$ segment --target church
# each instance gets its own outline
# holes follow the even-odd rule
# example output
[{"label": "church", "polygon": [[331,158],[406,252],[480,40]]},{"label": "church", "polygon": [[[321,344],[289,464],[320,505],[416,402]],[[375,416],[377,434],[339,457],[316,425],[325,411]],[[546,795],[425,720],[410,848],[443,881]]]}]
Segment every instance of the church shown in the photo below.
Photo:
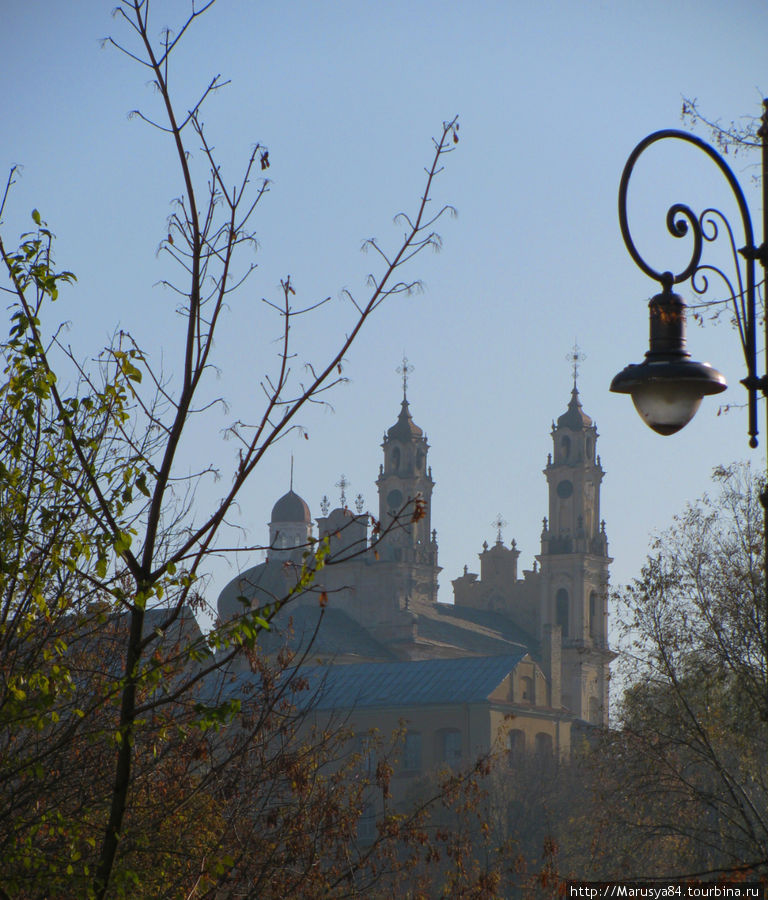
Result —
[{"label": "church", "polygon": [[[224,588],[217,602],[222,622],[248,609],[268,606],[294,592],[265,635],[264,648],[276,650],[285,642],[308,653],[301,672],[321,686],[314,709],[347,713],[360,733],[374,726],[384,733],[406,723],[404,775],[418,775],[443,763],[454,764],[495,748],[568,758],[576,729],[608,725],[609,665],[614,656],[608,644],[607,609],[610,559],[604,521],[600,517],[600,489],[604,473],[597,450],[598,429],[583,409],[575,378],[567,409],[552,425],[552,448],[545,465],[549,502],[533,569],[519,572],[517,542],[505,546],[500,531],[494,546],[483,543],[478,574],[465,568],[452,582],[453,602],[438,601],[438,546],[431,516],[433,481],[427,437],[411,416],[404,377],[402,404],[396,421],[384,434],[378,477],[378,517],[349,509],[345,502],[331,511],[325,497],[315,530],[308,503],[291,489],[272,508],[267,561],[241,573]],[[295,591],[301,568],[320,546],[328,555],[308,588]]]}]

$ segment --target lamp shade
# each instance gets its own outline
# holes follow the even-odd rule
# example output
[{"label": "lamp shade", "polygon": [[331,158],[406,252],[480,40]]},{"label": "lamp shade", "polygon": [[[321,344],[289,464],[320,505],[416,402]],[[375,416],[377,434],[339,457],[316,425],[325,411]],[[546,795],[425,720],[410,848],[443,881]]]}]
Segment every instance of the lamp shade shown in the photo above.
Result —
[{"label": "lamp shade", "polygon": [[630,394],[638,412],[647,425],[660,434],[669,435],[679,431],[691,420],[699,408],[702,398],[725,390],[727,386],[724,376],[707,363],[692,361],[686,348],[685,325],[685,305],[680,296],[672,292],[667,284],[662,293],[652,298],[649,304],[650,316],[650,346],[644,362],[628,366],[612,380],[610,391]]},{"label": "lamp shade", "polygon": [[707,363],[678,359],[647,360],[640,364],[629,365],[613,379],[610,390],[619,393],[629,393],[640,416],[647,425],[660,434],[669,435],[678,431],[690,421],[698,410],[703,397],[721,392],[727,388],[726,380],[722,374]]}]

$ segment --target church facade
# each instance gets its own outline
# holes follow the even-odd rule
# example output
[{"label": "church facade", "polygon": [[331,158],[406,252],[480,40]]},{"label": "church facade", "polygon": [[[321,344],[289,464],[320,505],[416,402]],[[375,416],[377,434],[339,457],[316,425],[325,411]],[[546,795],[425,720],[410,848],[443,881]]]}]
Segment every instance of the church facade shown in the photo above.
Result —
[{"label": "church facade", "polygon": [[478,573],[467,570],[453,580],[453,603],[437,600],[438,545],[431,517],[433,481],[426,435],[413,420],[405,391],[397,421],[384,435],[377,485],[378,519],[342,505],[331,511],[325,503],[315,534],[310,507],[292,489],[274,504],[270,523],[267,561],[240,574],[223,589],[217,605],[222,621],[250,608],[273,604],[288,594],[318,541],[327,540],[328,564],[318,571],[310,588],[292,598],[278,616],[265,644],[276,648],[282,640],[308,649],[308,677],[322,679],[323,693],[315,708],[347,711],[361,731],[374,726],[384,733],[405,720],[410,738],[412,774],[500,746],[516,752],[548,752],[565,758],[570,751],[573,725],[608,725],[609,665],[613,657],[608,641],[608,583],[610,562],[605,526],[600,515],[600,492],[604,472],[597,452],[597,428],[583,409],[575,381],[567,409],[552,425],[552,447],[544,471],[550,497],[534,568],[519,573],[517,543],[483,545]]}]

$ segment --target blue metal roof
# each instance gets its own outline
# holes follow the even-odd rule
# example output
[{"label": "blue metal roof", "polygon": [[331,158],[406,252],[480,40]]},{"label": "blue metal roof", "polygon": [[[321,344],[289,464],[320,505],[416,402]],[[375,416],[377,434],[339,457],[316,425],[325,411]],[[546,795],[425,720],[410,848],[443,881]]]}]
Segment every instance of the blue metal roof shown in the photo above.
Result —
[{"label": "blue metal roof", "polygon": [[272,628],[259,635],[259,647],[267,653],[275,653],[285,645],[296,651],[307,649],[309,661],[315,663],[321,658],[333,658],[349,653],[351,648],[362,659],[396,660],[395,654],[384,645],[374,639],[370,632],[342,611],[329,606],[323,609],[315,602],[311,605],[288,605],[272,624]]},{"label": "blue metal roof", "polygon": [[518,652],[502,656],[488,657],[469,657],[388,663],[368,663],[341,665],[302,667],[300,674],[309,682],[309,689],[305,694],[310,705],[317,709],[354,709],[378,707],[475,703],[485,701],[525,655],[527,649],[521,648]]}]

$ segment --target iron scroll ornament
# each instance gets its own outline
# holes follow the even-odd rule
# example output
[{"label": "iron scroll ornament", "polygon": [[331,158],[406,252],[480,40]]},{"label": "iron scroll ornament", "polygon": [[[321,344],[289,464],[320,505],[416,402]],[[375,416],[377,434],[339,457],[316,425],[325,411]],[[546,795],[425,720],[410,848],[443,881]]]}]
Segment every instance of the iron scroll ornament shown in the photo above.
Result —
[{"label": "iron scroll ornament", "polygon": [[[637,266],[648,276],[661,284],[663,290],[670,290],[672,286],[690,280],[695,293],[703,294],[709,288],[705,271],[717,273],[728,286],[737,321],[748,374],[742,382],[747,389],[749,397],[748,403],[750,446],[757,447],[757,391],[764,386],[756,374],[756,295],[755,262],[760,256],[760,250],[755,247],[753,228],[748,206],[740,185],[731,169],[717,150],[699,137],[677,129],[665,129],[650,134],[635,147],[626,162],[621,179],[618,198],[618,209],[621,232],[626,247]],[[641,256],[631,236],[627,212],[627,197],[629,182],[636,163],[644,151],[653,145],[664,140],[678,140],[694,146],[705,153],[717,166],[726,179],[738,206],[742,221],[745,241],[744,246],[736,250],[732,230],[726,216],[718,210],[708,206],[698,217],[686,203],[672,204],[666,213],[666,228],[674,238],[684,238],[691,232],[693,244],[690,261],[677,275],[667,270],[657,271]],[[718,219],[725,225],[731,242],[737,276],[738,291],[720,268],[701,262],[705,241],[714,241],[718,235]],[[744,258],[746,266],[746,288],[743,287],[738,255]],[[701,281],[697,284],[696,275],[701,275]]]}]

